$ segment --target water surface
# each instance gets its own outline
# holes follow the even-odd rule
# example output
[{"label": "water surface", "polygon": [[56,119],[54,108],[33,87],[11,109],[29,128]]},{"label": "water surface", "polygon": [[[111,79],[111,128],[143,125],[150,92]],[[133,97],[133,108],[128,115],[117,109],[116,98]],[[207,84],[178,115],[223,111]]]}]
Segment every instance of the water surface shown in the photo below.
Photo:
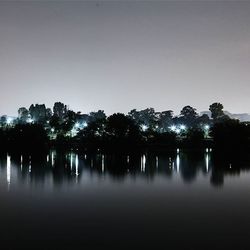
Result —
[{"label": "water surface", "polygon": [[142,154],[90,154],[52,151],[45,155],[36,156],[32,155],[8,154],[2,153],[0,157],[0,240],[1,249],[112,249],[128,248],[175,249],[249,249],[250,239],[250,161],[248,155],[217,158],[208,148],[205,152],[187,153],[181,151],[160,153],[149,152]]}]

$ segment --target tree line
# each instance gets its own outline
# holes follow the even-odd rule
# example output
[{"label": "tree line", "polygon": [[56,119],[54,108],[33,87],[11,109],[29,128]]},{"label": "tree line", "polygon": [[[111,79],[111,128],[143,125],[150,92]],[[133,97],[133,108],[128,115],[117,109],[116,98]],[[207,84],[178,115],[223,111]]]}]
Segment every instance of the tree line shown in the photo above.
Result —
[{"label": "tree line", "polygon": [[18,147],[29,145],[31,148],[43,145],[55,144],[61,146],[78,145],[90,148],[105,148],[113,146],[139,146],[137,145],[174,147],[178,146],[187,147],[203,147],[212,144],[216,147],[241,146],[248,146],[250,134],[248,124],[246,123],[241,123],[237,120],[231,119],[224,113],[222,104],[217,102],[210,105],[209,108],[211,115],[205,114],[199,115],[196,109],[188,105],[182,108],[179,115],[175,116],[172,110],[157,112],[152,108],[141,110],[132,109],[128,114],[117,113],[107,116],[103,110],[99,110],[88,114],[84,114],[69,109],[68,106],[61,102],[55,102],[53,109],[47,108],[45,104],[32,104],[28,109],[25,107],[18,108],[18,118],[12,118],[5,116],[0,116],[0,137],[1,145],[14,145]]}]

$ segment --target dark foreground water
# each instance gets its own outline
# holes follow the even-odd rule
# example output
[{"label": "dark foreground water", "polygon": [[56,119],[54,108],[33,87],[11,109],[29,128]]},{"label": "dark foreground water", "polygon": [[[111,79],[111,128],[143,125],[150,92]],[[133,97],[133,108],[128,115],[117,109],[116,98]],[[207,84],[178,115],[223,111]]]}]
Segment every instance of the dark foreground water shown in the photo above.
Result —
[{"label": "dark foreground water", "polygon": [[118,154],[79,154],[71,152],[63,153],[52,151],[47,155],[33,156],[25,155],[1,154],[0,159],[0,249],[250,249],[250,174],[249,170],[250,162],[248,155],[231,157],[227,155],[217,159],[210,150],[199,153],[186,153],[182,152],[137,154],[133,155]]}]

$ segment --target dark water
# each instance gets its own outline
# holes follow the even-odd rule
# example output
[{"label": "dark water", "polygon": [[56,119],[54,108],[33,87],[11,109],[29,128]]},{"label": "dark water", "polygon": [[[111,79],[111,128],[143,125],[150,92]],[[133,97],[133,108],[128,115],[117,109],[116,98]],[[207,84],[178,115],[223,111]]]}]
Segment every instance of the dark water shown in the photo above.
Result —
[{"label": "dark water", "polygon": [[207,152],[186,153],[182,152],[162,153],[150,153],[129,155],[121,154],[78,154],[73,152],[63,153],[52,151],[47,155],[34,156],[27,155],[1,154],[0,162],[0,249],[147,249],[250,249],[250,159],[249,155],[216,157],[208,149]]}]

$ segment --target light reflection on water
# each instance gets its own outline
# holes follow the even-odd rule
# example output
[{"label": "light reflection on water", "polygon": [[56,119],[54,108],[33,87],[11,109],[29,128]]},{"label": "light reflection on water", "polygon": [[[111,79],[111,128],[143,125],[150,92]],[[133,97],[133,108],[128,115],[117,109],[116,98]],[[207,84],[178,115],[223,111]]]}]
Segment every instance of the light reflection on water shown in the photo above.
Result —
[{"label": "light reflection on water", "polygon": [[[178,181],[187,182],[195,182],[197,178],[204,178],[209,179],[211,184],[217,186],[221,186],[224,182],[224,176],[240,173],[241,167],[232,168],[232,163],[219,162],[218,166],[211,160],[212,154],[211,149],[206,149],[204,153],[191,154],[183,152],[178,149],[176,153],[169,153],[165,154],[161,153],[147,153],[126,155],[106,154],[81,154],[71,151],[72,152],[60,153],[52,149],[48,155],[42,156],[21,155],[17,156],[6,155],[1,157],[1,173],[0,180],[3,185],[3,174],[6,170],[6,183],[9,189],[11,185],[16,185],[29,176],[32,183],[36,181],[42,181],[45,185],[47,180],[56,180],[55,186],[59,181],[62,185],[65,182],[72,182],[80,184],[82,176],[98,176],[102,173],[112,178],[121,180],[128,178],[137,177],[144,178],[151,182],[157,181],[156,177],[162,177],[168,179],[174,177],[180,177]],[[248,165],[244,164],[244,169],[248,170],[248,166],[250,166],[250,160]]]},{"label": "light reflection on water", "polygon": [[181,150],[174,152],[161,153],[157,152],[148,152],[133,154],[104,154],[100,152],[96,154],[73,152],[60,152],[53,150],[46,154],[37,156],[33,155],[4,154],[0,156],[0,224],[1,250],[8,244],[8,249],[16,249],[16,245],[26,250],[27,244],[33,243],[33,249],[37,249],[39,243],[45,249],[63,249],[65,241],[69,249],[79,249],[80,242],[89,249],[96,247],[108,246],[118,250],[122,246],[132,250],[136,245],[138,249],[149,247],[153,249],[214,249],[214,238],[219,249],[243,249],[250,241],[250,198],[249,194],[250,186],[250,156],[242,156],[231,159],[218,159],[209,149],[199,153],[186,153]]}]

